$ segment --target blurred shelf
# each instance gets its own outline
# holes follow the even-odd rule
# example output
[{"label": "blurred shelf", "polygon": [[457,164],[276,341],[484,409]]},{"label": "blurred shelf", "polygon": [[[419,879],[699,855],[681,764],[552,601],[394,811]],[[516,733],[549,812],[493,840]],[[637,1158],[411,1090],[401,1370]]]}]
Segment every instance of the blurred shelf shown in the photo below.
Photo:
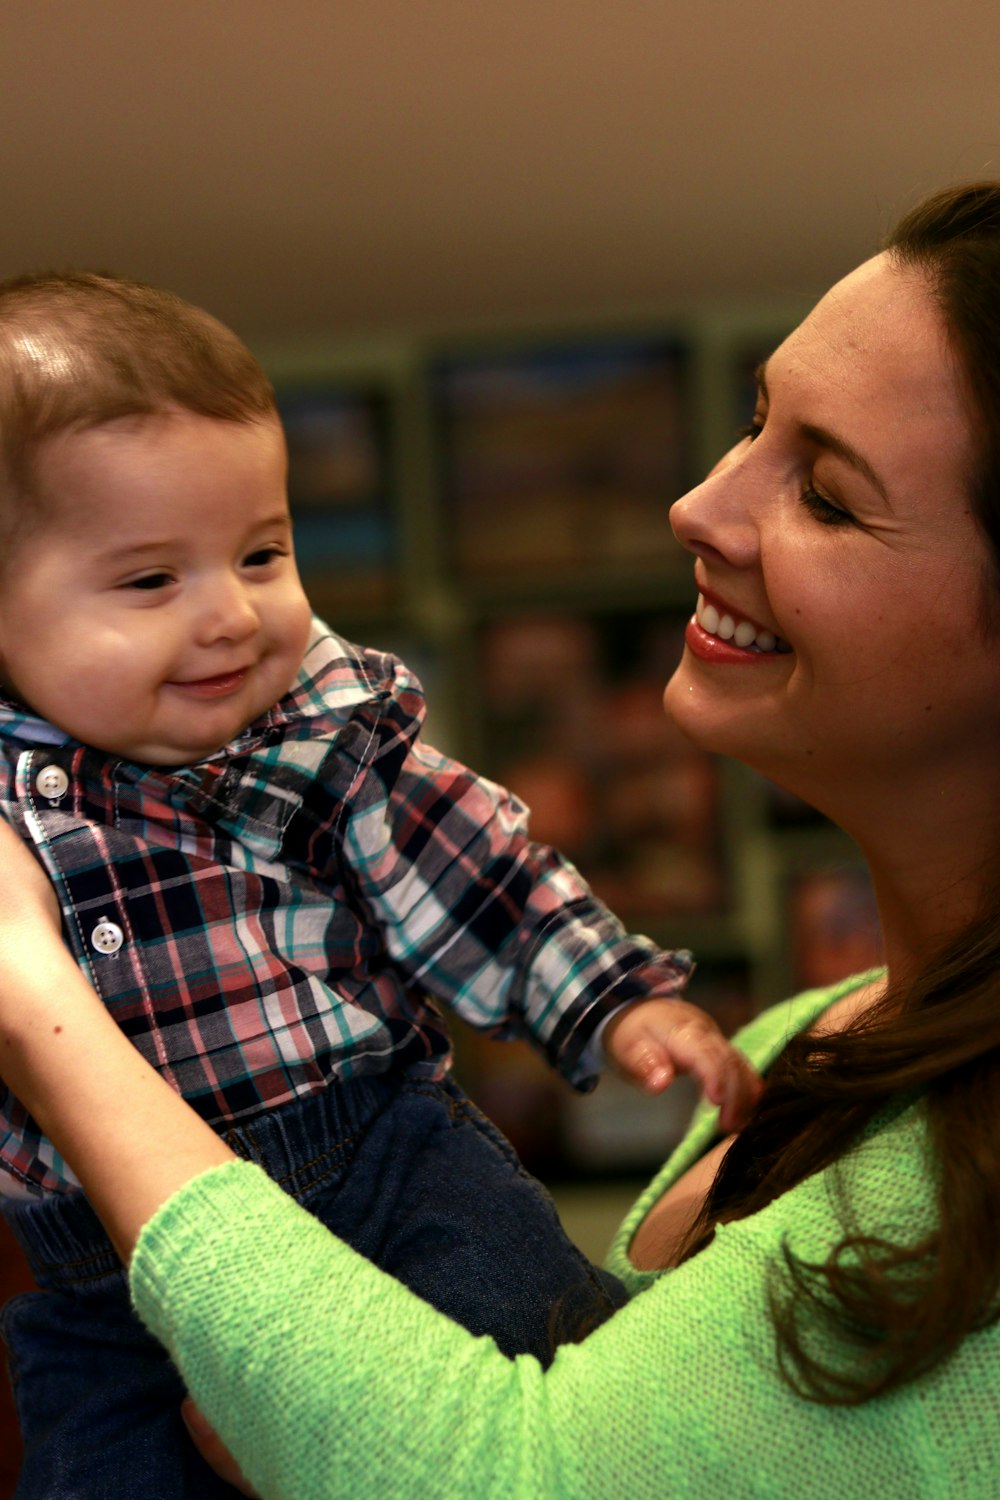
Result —
[{"label": "blurred shelf", "polygon": [[[856,850],[823,820],[746,770],[696,752],[665,720],[660,701],[693,604],[692,562],[670,535],[668,506],[715,462],[753,412],[755,367],[801,318],[802,301],[752,305],[676,306],[609,318],[427,331],[365,345],[263,352],[290,436],[290,488],[304,579],[316,610],[347,636],[401,654],[426,682],[429,740],[511,787],[531,808],[535,837],[563,848],[626,924],[668,947],[691,948],[698,963],[690,994],[731,1030],[767,1002],[875,960],[874,913]],[[467,1085],[489,1099],[501,1125],[546,1173],[578,1172],[589,1151],[593,1171],[640,1171],[661,1154],[668,1129],[660,1116],[578,1102],[529,1050],[465,1043],[460,1057]],[[611,1144],[605,1153],[579,1144],[603,1133]]]}]

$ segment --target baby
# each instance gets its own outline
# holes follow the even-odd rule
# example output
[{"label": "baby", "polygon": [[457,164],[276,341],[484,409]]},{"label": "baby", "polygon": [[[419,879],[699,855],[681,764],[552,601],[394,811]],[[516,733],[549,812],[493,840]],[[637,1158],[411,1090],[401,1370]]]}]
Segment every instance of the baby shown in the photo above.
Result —
[{"label": "baby", "polygon": [[[557,1302],[597,1322],[623,1299],[617,1282],[588,1264],[564,1236],[550,1200],[449,1076],[449,1043],[435,1000],[497,1037],[527,1036],[575,1087],[592,1087],[604,1056],[646,1089],[665,1087],[677,1069],[695,1072],[731,1127],[754,1093],[754,1078],[708,1018],[679,997],[692,961],[625,932],[563,857],[528,840],[525,809],[510,794],[421,742],[421,687],[398,659],[349,644],[313,618],[296,570],[287,500],[285,446],[271,388],[245,345],[209,315],[164,292],[108,276],[22,277],[0,286],[0,730],[3,814],[32,846],[58,893],[67,943],[132,1042],[239,1152],[256,1160],[339,1235],[475,1332],[491,1334],[505,1351],[549,1356],[549,1314]],[[69,1169],[12,1096],[0,1109],[0,1193],[44,1295],[14,1302],[3,1318],[26,1444],[20,1496],[72,1494],[183,1497],[228,1493],[183,1439],[177,1375],[131,1315],[121,1268]]]}]

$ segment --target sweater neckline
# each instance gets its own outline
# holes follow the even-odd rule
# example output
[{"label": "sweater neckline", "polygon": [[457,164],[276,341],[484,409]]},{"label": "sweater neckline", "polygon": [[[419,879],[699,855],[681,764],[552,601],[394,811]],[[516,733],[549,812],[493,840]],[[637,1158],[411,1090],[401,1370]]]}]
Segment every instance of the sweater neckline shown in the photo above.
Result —
[{"label": "sweater neckline", "polygon": [[[609,1269],[626,1281],[633,1293],[651,1284],[663,1274],[662,1270],[640,1270],[631,1263],[628,1253],[639,1226],[669,1188],[703,1156],[718,1134],[719,1107],[702,1101],[695,1110],[689,1128],[678,1145],[632,1207],[615,1236],[608,1257]],[[805,991],[789,1000],[770,1007],[737,1031],[731,1039],[759,1072],[766,1072],[793,1036],[807,1029],[827,1010],[840,1000],[885,975],[884,968],[875,968],[839,981],[833,985]]]}]

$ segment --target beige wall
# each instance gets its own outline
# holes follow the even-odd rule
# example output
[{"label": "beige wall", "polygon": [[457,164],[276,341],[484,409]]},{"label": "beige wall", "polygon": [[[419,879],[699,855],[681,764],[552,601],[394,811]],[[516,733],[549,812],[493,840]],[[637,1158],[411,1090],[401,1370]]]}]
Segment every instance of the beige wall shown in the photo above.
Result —
[{"label": "beige wall", "polygon": [[38,265],[104,265],[170,285],[212,308],[252,339],[360,331],[443,319],[628,307],[682,294],[818,288],[869,251],[883,223],[930,185],[1000,169],[997,69],[1000,11],[994,0],[910,0],[906,6],[856,0],[512,0],[496,7],[465,0],[126,0],[0,0],[0,275]]}]

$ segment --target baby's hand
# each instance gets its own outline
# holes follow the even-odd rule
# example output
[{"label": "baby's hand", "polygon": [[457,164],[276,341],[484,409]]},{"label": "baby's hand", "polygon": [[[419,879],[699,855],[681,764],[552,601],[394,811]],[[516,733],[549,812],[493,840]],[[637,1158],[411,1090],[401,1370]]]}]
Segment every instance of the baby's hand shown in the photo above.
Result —
[{"label": "baby's hand", "polygon": [[758,1074],[723,1035],[715,1021],[706,1012],[685,1000],[654,996],[626,1006],[608,1022],[603,1037],[605,1051],[618,1072],[651,1094],[665,1090],[680,1072],[694,1075],[707,1099],[720,1106],[720,1128],[727,1134],[742,1128],[763,1086]]}]

